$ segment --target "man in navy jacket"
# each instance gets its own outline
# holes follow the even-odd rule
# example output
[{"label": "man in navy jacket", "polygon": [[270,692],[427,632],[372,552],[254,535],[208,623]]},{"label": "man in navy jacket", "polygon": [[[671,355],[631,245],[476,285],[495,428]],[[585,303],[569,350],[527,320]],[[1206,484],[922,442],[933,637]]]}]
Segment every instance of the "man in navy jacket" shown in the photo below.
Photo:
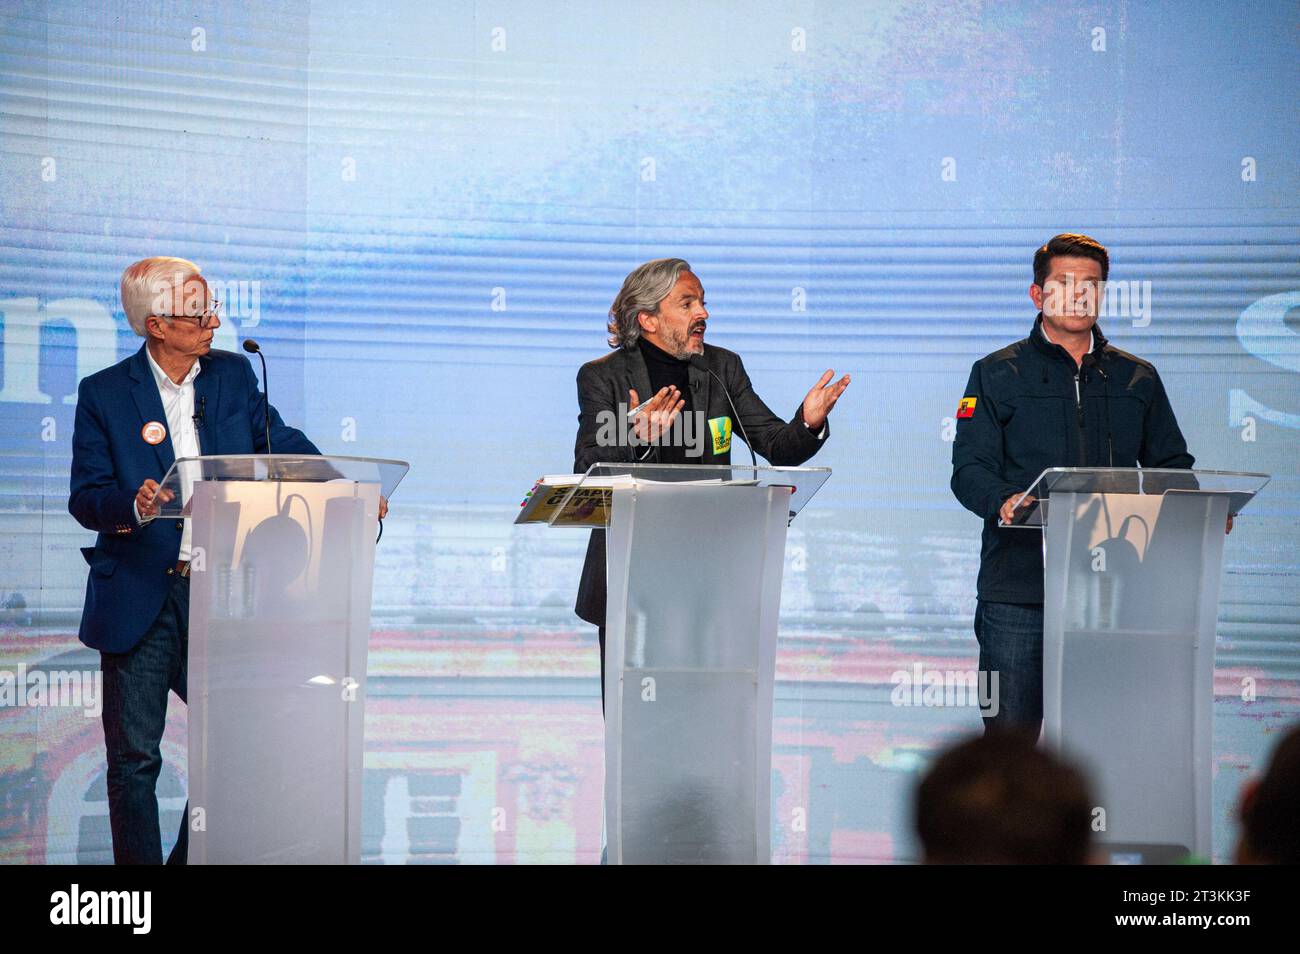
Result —
[{"label": "man in navy jacket", "polygon": [[985,729],[1006,726],[1024,728],[1036,737],[1042,726],[1043,571],[1042,534],[1036,529],[998,527],[1031,500],[1017,502],[1020,495],[1048,467],[1106,467],[1191,468],[1194,464],[1155,366],[1110,345],[1096,324],[1109,264],[1107,249],[1088,236],[1066,233],[1053,238],[1036,252],[1030,296],[1039,312],[1029,336],[975,362],[957,414],[951,487],[959,502],[984,520],[974,628],[979,645],[979,671],[998,674],[997,714],[986,714]]},{"label": "man in navy jacket", "polygon": [[[211,349],[219,308],[194,263],[174,258],[149,258],[127,267],[122,280],[122,302],[130,325],[146,342],[134,355],[83,380],[79,386],[74,429],[69,510],[81,525],[99,533],[94,547],[82,549],[90,568],[79,638],[100,653],[104,682],[103,721],[108,761],[108,795],[115,862],[120,863],[162,863],[156,783],[162,764],[160,749],[170,690],[185,701],[189,594],[189,529],[186,521],[157,517],[159,505],[172,497],[157,485],[178,456],[266,453],[266,405],[246,356]],[[270,409],[271,443],[276,453],[320,454],[314,444]],[[185,862],[188,820],[182,819],[178,841],[168,863]]]}]

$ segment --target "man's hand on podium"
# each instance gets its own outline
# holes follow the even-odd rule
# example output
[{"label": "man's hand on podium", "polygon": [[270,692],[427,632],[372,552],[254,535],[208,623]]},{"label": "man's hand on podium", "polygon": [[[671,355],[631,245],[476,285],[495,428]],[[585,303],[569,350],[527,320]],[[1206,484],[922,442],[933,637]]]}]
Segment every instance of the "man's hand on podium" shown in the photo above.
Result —
[{"label": "man's hand on podium", "polygon": [[[1010,524],[1015,513],[1020,510],[1033,504],[1035,500],[1033,496],[1025,495],[1022,500],[1019,495],[1011,495],[1003,504],[999,512],[999,519],[1004,524]],[[1225,535],[1232,532],[1234,521],[1233,515],[1229,515],[1226,522]]]},{"label": "man's hand on podium", "polygon": [[1015,513],[1032,505],[1036,498],[1030,495],[1013,494],[1005,500],[999,512],[999,518],[1002,523],[1009,525],[1012,521]]},{"label": "man's hand on podium", "polygon": [[169,502],[174,498],[174,494],[171,490],[160,488],[159,484],[154,479],[146,479],[137,492],[135,499],[136,509],[142,520],[157,517],[159,504]]},{"label": "man's hand on podium", "polygon": [[827,369],[803,400],[802,411],[803,420],[813,432],[819,432],[831,410],[850,382],[850,376],[846,375],[833,384],[829,384],[834,374],[833,369]]}]

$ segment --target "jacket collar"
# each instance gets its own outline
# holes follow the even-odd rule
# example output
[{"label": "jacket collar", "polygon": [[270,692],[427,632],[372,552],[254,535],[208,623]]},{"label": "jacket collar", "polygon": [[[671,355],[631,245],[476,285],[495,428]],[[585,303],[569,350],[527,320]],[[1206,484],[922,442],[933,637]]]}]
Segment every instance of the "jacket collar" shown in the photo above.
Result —
[{"label": "jacket collar", "polygon": [[[1043,331],[1043,315],[1039,311],[1028,339],[1046,356],[1065,360],[1073,367],[1074,360],[1066,349],[1059,344],[1049,341]],[[1093,336],[1093,348],[1090,353],[1096,356],[1095,360],[1100,360],[1104,354],[1109,344],[1098,324],[1094,323],[1092,330]]]},{"label": "jacket collar", "polygon": [[[653,395],[647,366],[639,347],[634,346],[622,349],[627,365],[631,382],[631,387],[636,390],[638,400],[643,403],[649,400]],[[620,400],[630,399],[629,395],[621,395]]]},{"label": "jacket collar", "polygon": [[[638,345],[622,349],[632,386],[637,390],[637,396],[642,403],[654,396],[645,360]],[[692,364],[687,367],[691,404],[693,412],[708,412],[711,406],[711,375]],[[711,440],[706,440],[705,453],[699,463],[727,462],[729,455],[713,455]],[[709,345],[705,344],[704,358],[709,361]],[[736,428],[734,420],[731,427]],[[626,400],[627,396],[620,398]]]},{"label": "jacket collar", "polygon": [[[140,427],[154,420],[166,426],[166,416],[159,390],[159,384],[151,367],[146,345],[142,344],[139,350],[129,359],[127,367],[129,376],[133,379],[132,396],[140,416]],[[219,378],[210,371],[211,357],[203,354],[198,360],[200,371],[194,379],[196,413],[203,408],[203,420],[199,427],[200,452],[207,454],[219,453],[211,443],[211,425],[217,412],[216,407],[219,395]],[[164,476],[175,461],[174,449],[169,431],[163,441],[152,446]]]},{"label": "jacket collar", "polygon": [[[622,352],[626,360],[633,387],[637,390],[638,397],[641,402],[647,401],[654,395],[646,363],[639,346],[634,345],[630,348],[623,348]],[[710,406],[711,388],[711,375],[691,364],[688,368],[688,377],[691,394],[692,407],[697,410],[707,410]],[[709,347],[706,343],[704,355],[707,361]]]},{"label": "jacket collar", "polygon": [[[691,404],[694,411],[706,412],[706,417],[710,407],[711,387],[712,375],[711,375],[692,364],[688,367],[688,377],[691,390]],[[709,361],[708,352],[709,345],[705,344],[705,361]],[[736,426],[734,421],[731,426]]]},{"label": "jacket collar", "polygon": [[153,381],[152,373],[148,363],[147,350],[147,345],[142,343],[142,345],[129,361],[127,367],[129,375],[134,381]]},{"label": "jacket collar", "polygon": [[[140,418],[139,425],[142,429],[148,423],[155,422],[166,427],[167,421],[157,382],[149,365],[146,345],[142,345],[129,362],[128,371],[135,383],[132,387],[132,396]],[[162,442],[151,445],[160,467],[159,480],[167,473],[175,459],[171,435],[168,427]]]},{"label": "jacket collar", "polygon": [[[129,376],[136,381],[149,381],[158,383],[151,364],[151,357],[147,350],[147,343],[142,343],[141,347],[128,361],[127,368]],[[206,354],[199,357],[197,364],[200,370],[194,379],[195,386],[198,387],[198,383],[211,361],[211,356]]]}]

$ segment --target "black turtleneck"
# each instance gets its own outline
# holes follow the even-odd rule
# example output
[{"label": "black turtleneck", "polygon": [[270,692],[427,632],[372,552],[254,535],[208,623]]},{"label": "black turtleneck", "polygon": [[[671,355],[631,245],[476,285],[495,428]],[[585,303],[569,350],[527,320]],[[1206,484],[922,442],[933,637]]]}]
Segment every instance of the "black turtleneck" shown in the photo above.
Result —
[{"label": "black turtleneck", "polygon": [[[689,360],[676,358],[642,337],[638,339],[638,346],[646,364],[652,391],[650,395],[638,396],[644,403],[666,386],[676,386],[685,402],[681,414],[685,415],[691,413],[692,405],[689,378]],[[660,463],[671,464],[698,462],[698,460],[687,461],[684,447],[665,442],[658,450],[655,460]]]}]

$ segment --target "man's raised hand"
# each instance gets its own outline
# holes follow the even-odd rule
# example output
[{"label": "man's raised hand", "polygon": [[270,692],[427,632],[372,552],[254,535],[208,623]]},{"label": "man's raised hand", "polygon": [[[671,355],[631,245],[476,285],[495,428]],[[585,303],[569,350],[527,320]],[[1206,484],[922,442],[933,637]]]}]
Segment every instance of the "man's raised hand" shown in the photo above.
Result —
[{"label": "man's raised hand", "polygon": [[[653,442],[665,431],[671,427],[672,423],[684,406],[684,400],[675,386],[667,386],[659,391],[636,415],[633,420],[633,427],[637,437],[643,443]],[[630,389],[630,409],[635,410],[640,403],[636,389]]]},{"label": "man's raised hand", "polygon": [[802,412],[804,422],[815,432],[820,431],[829,413],[850,382],[850,378],[847,374],[834,384],[830,384],[834,374],[833,369],[828,369],[808,393],[803,401]]}]

